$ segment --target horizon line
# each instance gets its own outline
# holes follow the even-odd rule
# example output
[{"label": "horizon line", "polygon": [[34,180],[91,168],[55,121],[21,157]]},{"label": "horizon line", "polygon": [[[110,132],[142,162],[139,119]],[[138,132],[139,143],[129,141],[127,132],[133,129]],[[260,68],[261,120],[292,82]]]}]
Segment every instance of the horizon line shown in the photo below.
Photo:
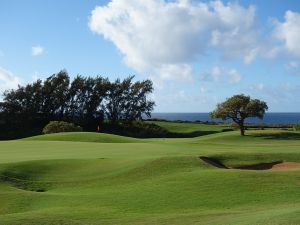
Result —
[{"label": "horizon line", "polygon": [[[168,113],[170,114],[173,113],[211,113],[209,112],[151,112],[154,113],[166,113],[164,114]],[[298,112],[291,112],[293,111],[289,112],[275,112],[271,111],[273,112],[266,112],[266,114],[271,113],[300,113],[300,111]]]}]

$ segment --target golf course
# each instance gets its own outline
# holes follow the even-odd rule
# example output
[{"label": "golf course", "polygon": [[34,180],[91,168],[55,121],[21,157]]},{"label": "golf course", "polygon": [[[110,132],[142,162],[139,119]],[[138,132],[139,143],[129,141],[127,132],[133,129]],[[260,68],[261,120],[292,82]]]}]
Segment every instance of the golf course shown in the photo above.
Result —
[{"label": "golf course", "polygon": [[0,225],[300,225],[300,0],[93,0],[89,1],[51,0],[0,0]]},{"label": "golf course", "polygon": [[124,224],[132,225],[161,224],[180,225],[184,224],[231,225],[293,225],[300,224],[300,158],[300,132],[279,129],[247,130],[245,137],[237,131],[222,132],[221,125],[209,125],[193,123],[181,123],[161,122],[160,125],[173,132],[184,133],[206,131],[214,131],[210,134],[189,138],[158,138],[140,139],[103,133],[81,132],[58,133],[0,142],[0,225],[34,225],[38,224],[53,225],[73,225]]}]

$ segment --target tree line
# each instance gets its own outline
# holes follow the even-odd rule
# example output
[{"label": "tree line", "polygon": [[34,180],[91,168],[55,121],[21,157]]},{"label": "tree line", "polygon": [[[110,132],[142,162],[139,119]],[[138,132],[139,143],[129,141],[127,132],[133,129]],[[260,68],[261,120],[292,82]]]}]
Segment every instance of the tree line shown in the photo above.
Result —
[{"label": "tree line", "polygon": [[72,122],[81,126],[85,131],[95,131],[100,124],[106,119],[113,125],[121,121],[129,122],[142,119],[143,115],[150,117],[155,104],[153,101],[149,100],[149,94],[153,92],[153,83],[149,80],[137,81],[133,82],[134,76],[131,76],[122,80],[118,79],[111,81],[108,78],[100,76],[92,77],[86,77],[78,75],[71,81],[67,71],[63,70],[56,74],[54,74],[43,81],[39,79],[33,83],[18,87],[17,89],[7,90],[3,93],[3,100],[0,104],[0,128],[3,132],[10,133],[18,133],[29,132],[33,133],[37,130],[39,130],[50,121],[57,120]]}]

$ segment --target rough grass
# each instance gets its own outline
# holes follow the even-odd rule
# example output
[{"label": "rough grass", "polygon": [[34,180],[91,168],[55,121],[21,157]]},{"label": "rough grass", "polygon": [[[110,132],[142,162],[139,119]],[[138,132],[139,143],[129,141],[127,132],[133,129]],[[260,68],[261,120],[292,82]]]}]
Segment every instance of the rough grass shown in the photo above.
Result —
[{"label": "rough grass", "polygon": [[[217,169],[199,160],[198,156],[208,156],[215,157],[229,165],[244,165],[277,160],[300,162],[300,133],[276,130],[249,131],[245,137],[240,137],[238,132],[219,133],[195,138],[173,139],[152,139],[147,141],[116,136],[105,135],[106,144],[99,141],[99,134],[82,133],[78,136],[71,134],[59,134],[55,137],[64,141],[49,141],[49,135],[43,142],[40,136],[25,140],[0,142],[0,206],[0,224],[10,225],[15,224],[29,225],[44,224],[50,225],[67,224],[75,225],[116,224],[164,224],[255,225],[264,224],[281,225],[300,224],[300,179],[299,170],[281,171],[253,171]],[[9,177],[3,180],[3,175]]]}]

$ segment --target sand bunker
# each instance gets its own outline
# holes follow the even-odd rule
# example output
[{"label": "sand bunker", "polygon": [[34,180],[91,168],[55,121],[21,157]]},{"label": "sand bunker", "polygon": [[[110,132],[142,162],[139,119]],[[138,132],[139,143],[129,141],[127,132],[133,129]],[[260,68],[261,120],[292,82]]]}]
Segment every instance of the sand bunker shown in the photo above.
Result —
[{"label": "sand bunker", "polygon": [[206,163],[218,168],[225,169],[231,169],[250,170],[285,170],[296,169],[300,169],[300,163],[296,162],[288,162],[278,161],[267,163],[261,163],[252,165],[248,165],[236,167],[229,167],[225,165],[218,160],[210,157],[201,156],[200,159]]},{"label": "sand bunker", "polygon": [[278,164],[277,164],[272,167],[272,169],[277,170],[293,169],[300,169],[300,163],[294,162],[283,162]]}]

